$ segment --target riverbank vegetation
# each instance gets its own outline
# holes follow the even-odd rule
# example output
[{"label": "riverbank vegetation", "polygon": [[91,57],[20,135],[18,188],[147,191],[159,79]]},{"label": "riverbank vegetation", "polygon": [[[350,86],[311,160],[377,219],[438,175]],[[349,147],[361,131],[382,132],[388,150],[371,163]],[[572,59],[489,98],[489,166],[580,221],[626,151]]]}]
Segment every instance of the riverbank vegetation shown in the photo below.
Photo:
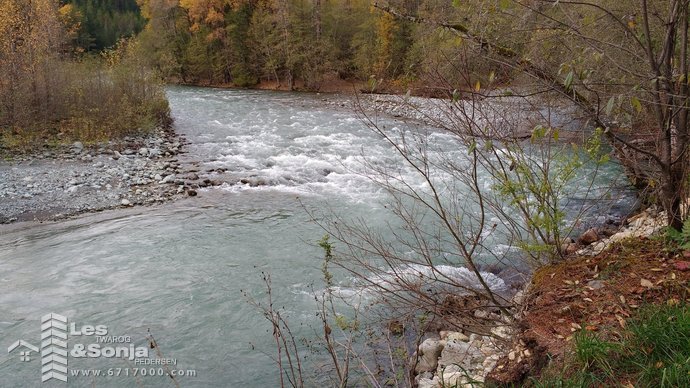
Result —
[{"label": "riverbank vegetation", "polygon": [[89,53],[80,44],[82,29],[82,16],[78,7],[67,4],[58,9],[58,2],[47,0],[37,0],[29,2],[14,0],[1,0],[0,8],[0,71],[3,75],[0,79],[0,146],[7,150],[33,150],[67,141],[93,142],[144,132],[170,123],[167,101],[159,77],[144,64],[140,45],[136,40],[122,39],[105,51]]},{"label": "riverbank vegetation", "polygon": [[690,384],[687,361],[690,356],[690,327],[687,322],[690,317],[686,302],[690,277],[684,249],[662,234],[650,238],[624,240],[597,257],[581,258],[540,269],[535,277],[532,289],[532,296],[523,321],[524,329],[519,340],[529,344],[534,358],[505,359],[503,371],[496,369],[494,382],[523,382],[527,386],[550,387],[621,386],[660,387],[682,387]]}]

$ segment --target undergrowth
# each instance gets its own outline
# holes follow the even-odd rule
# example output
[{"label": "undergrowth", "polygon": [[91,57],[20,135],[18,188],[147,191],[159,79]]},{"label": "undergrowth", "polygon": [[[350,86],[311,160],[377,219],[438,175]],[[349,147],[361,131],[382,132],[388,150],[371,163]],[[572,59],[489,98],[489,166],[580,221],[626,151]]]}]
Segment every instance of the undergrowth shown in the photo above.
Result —
[{"label": "undergrowth", "polygon": [[539,379],[533,379],[530,384],[539,387],[659,387],[690,387],[690,308],[684,304],[675,306],[665,305],[651,305],[641,308],[639,312],[628,321],[622,339],[613,341],[605,339],[599,334],[586,331],[582,331],[573,336],[572,350],[566,358],[561,370],[546,370]]}]

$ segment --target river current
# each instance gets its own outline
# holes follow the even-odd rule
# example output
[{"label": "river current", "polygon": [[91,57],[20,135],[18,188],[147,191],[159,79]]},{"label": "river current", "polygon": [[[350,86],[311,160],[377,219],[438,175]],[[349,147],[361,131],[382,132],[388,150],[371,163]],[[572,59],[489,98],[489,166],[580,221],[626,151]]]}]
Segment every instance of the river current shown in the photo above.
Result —
[{"label": "river current", "polygon": [[[326,209],[369,221],[374,228],[394,223],[386,206],[386,193],[363,174],[362,160],[379,165],[400,163],[392,147],[371,131],[349,107],[348,98],[324,95],[182,87],[169,87],[168,92],[176,130],[189,140],[184,162],[197,164],[199,170],[224,169],[215,178],[227,183],[200,191],[200,196],[158,206],[103,212],[51,224],[24,224],[0,236],[0,343],[6,347],[21,339],[38,346],[41,342],[41,317],[49,313],[64,315],[77,331],[86,326],[107,326],[107,335],[125,341],[100,347],[146,347],[153,357],[157,350],[177,363],[170,368],[196,374],[177,378],[182,387],[271,387],[277,383],[276,368],[271,358],[274,351],[271,327],[256,308],[247,302],[245,292],[260,300],[266,295],[261,272],[271,274],[277,305],[284,306],[295,322],[315,322],[314,290],[322,289],[321,270],[323,251],[315,244],[326,233],[311,220],[306,210]],[[100,369],[105,376],[70,376],[68,386],[158,387],[171,385],[168,377],[125,375],[142,366],[118,357],[81,357],[69,354],[69,370]],[[18,351],[0,356],[0,387],[62,386],[54,382],[40,385],[41,357],[29,350],[28,360],[21,360]],[[83,329],[68,337],[68,346],[96,343]],[[619,167],[612,165],[601,172],[601,183],[620,177]],[[405,131],[408,126],[389,117],[380,122],[394,131]],[[442,144],[449,135],[434,132],[429,138]],[[147,338],[152,333],[159,347],[151,350]],[[618,207],[628,207],[630,200],[622,198]],[[314,333],[305,329],[299,333],[306,336]]]}]

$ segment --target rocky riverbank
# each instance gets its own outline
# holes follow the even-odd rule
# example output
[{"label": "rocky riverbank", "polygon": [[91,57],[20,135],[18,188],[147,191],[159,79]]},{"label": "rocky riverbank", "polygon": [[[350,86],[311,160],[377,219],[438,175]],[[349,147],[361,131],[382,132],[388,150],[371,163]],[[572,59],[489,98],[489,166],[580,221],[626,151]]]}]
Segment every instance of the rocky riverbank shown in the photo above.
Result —
[{"label": "rocky riverbank", "polygon": [[526,92],[527,97],[516,96],[514,90],[497,90],[490,95],[473,98],[467,96],[454,100],[450,98],[433,98],[398,95],[385,95],[379,94],[363,95],[358,101],[359,110],[380,112],[404,120],[410,120],[438,128],[445,128],[455,131],[463,130],[468,122],[473,122],[475,134],[478,130],[483,136],[499,138],[506,136],[510,138],[523,139],[531,137],[533,129],[540,124],[562,129],[560,135],[564,140],[575,141],[584,139],[591,130],[571,104],[556,97],[551,98],[536,96]]},{"label": "rocky riverbank", "polygon": [[[568,342],[568,333],[581,329],[579,321],[572,321],[571,313],[578,303],[572,301],[570,286],[582,291],[585,302],[592,299],[598,294],[606,295],[609,280],[597,273],[591,273],[587,282],[556,278],[555,282],[562,281],[568,291],[564,297],[559,296],[551,302],[555,306],[552,311],[537,299],[544,298],[542,290],[535,290],[535,278],[513,297],[514,322],[493,313],[493,323],[487,323],[487,327],[493,327],[489,335],[482,335],[448,331],[429,332],[412,359],[415,363],[415,382],[422,388],[437,388],[447,386],[469,387],[487,383],[503,385],[520,384],[525,377],[539,370],[546,363],[545,342],[553,346],[554,341]],[[565,244],[567,249],[573,249],[563,266],[584,261],[585,265],[601,272],[608,271],[603,265],[595,265],[589,258],[598,257],[628,241],[643,241],[662,230],[666,225],[665,214],[653,206],[619,223],[608,223],[598,228],[588,230],[577,239]],[[562,317],[555,322],[532,318],[536,315],[542,316]],[[534,334],[541,331],[549,332],[550,339],[534,338]],[[685,265],[660,265],[664,268],[686,270]],[[555,323],[565,328],[562,334],[552,328]],[[553,281],[554,277],[560,270],[554,269],[548,280]],[[640,279],[633,279],[633,289],[635,284],[640,285]],[[537,272],[551,272],[548,266]],[[653,269],[655,276],[661,273],[662,269]],[[655,283],[641,283],[645,285],[660,284],[658,278]],[[618,319],[616,314],[611,314],[610,320]],[[547,292],[559,293],[558,288]],[[476,310],[476,314],[484,314],[482,310]],[[591,330],[597,330],[597,326],[590,326]],[[630,301],[634,296],[626,296]]]},{"label": "rocky riverbank", "polygon": [[184,151],[185,140],[171,130],[161,129],[144,136],[125,138],[121,140],[92,145],[85,145],[79,142],[40,151],[32,154],[14,155],[8,160],[0,161],[0,223],[9,223],[17,221],[43,221],[56,220],[83,213],[123,207],[160,203],[185,196],[195,196],[197,188],[215,184],[207,180],[200,180],[193,165],[187,166],[177,158]]}]

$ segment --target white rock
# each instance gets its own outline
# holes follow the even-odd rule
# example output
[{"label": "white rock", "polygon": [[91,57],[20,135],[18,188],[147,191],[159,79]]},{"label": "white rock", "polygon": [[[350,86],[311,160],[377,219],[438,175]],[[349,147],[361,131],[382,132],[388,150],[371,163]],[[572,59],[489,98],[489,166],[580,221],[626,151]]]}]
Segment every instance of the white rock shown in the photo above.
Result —
[{"label": "white rock", "polygon": [[131,205],[131,202],[130,201],[126,199],[122,199],[121,203],[123,206],[127,206]]},{"label": "white rock", "polygon": [[434,377],[433,379],[423,378],[419,379],[418,386],[418,388],[436,388],[440,387],[439,381],[438,377]]},{"label": "white rock", "polygon": [[465,342],[469,342],[470,338],[464,334],[460,332],[448,332],[445,339],[448,341]]},{"label": "white rock", "polygon": [[175,178],[175,174],[173,174],[166,176],[166,177],[159,181],[159,183],[164,184],[173,182]]},{"label": "white rock", "polygon": [[418,362],[415,368],[415,372],[419,374],[420,373],[432,371],[436,369],[438,364],[439,358],[444,347],[443,343],[439,340],[433,339],[427,339],[421,343],[418,350],[419,357]]}]

